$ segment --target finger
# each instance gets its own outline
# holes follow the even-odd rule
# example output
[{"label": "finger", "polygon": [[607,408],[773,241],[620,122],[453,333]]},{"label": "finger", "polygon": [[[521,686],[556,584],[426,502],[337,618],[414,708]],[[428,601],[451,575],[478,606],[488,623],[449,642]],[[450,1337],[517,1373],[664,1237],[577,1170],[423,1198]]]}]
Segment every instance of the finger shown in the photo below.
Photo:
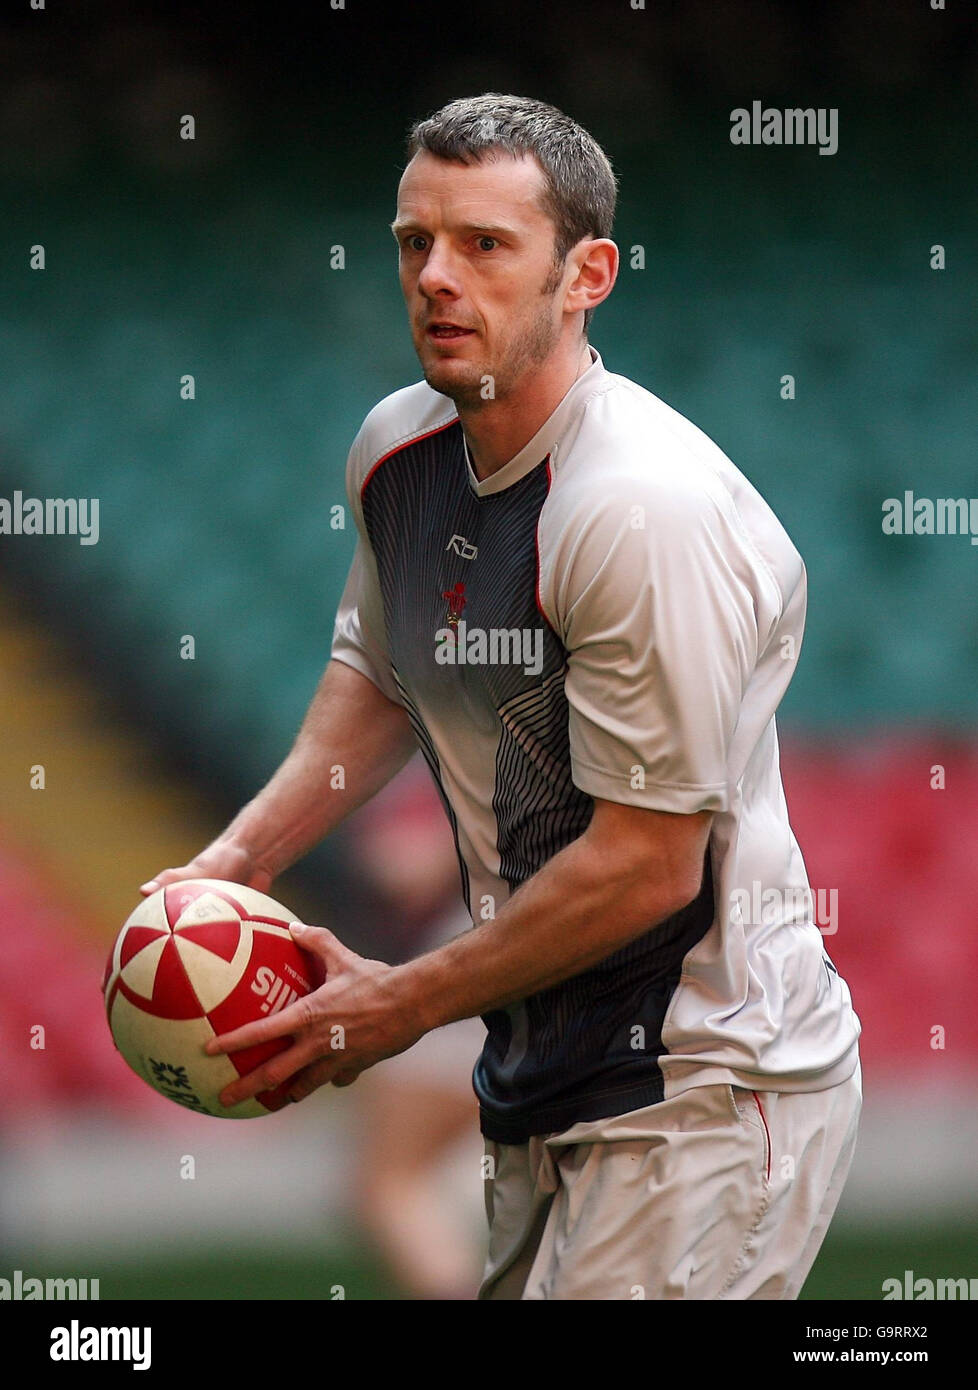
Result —
[{"label": "finger", "polygon": [[326,1058],[309,1065],[296,1074],[289,1089],[289,1099],[298,1102],[306,1098],[319,1088],[333,1080],[335,1073],[341,1064],[335,1059]]},{"label": "finger", "polygon": [[332,1080],[332,1084],[337,1087],[345,1087],[353,1084],[359,1077],[366,1068],[359,1068],[361,1069],[348,1070],[337,1074]]},{"label": "finger", "polygon": [[171,881],[172,870],[166,870],[141,885],[139,890],[142,895],[147,896],[157,891]]},{"label": "finger", "polygon": [[182,881],[195,876],[195,871],[188,866],[170,869],[162,871],[153,878],[141,885],[139,891],[143,896],[147,896],[172,883]]},{"label": "finger", "polygon": [[221,1105],[228,1108],[268,1091],[274,1091],[307,1066],[310,1060],[308,1046],[298,1045],[284,1051],[247,1074],[234,1080],[223,1089],[219,1097]]},{"label": "finger", "polygon": [[273,1016],[246,1024],[237,1029],[210,1039],[204,1044],[204,1051],[209,1056],[236,1052],[280,1037],[293,1036],[313,1019],[312,1011],[307,996],[294,1002]]},{"label": "finger", "polygon": [[344,1086],[350,1085],[367,1069],[366,1065],[350,1067],[334,1059],[324,1058],[308,1066],[297,1074],[289,1091],[290,1099],[296,1101],[302,1100],[325,1084]]},{"label": "finger", "polygon": [[327,928],[296,922],[292,922],[290,928],[297,943],[320,958],[334,973],[345,964],[358,959],[355,953],[348,948]]}]

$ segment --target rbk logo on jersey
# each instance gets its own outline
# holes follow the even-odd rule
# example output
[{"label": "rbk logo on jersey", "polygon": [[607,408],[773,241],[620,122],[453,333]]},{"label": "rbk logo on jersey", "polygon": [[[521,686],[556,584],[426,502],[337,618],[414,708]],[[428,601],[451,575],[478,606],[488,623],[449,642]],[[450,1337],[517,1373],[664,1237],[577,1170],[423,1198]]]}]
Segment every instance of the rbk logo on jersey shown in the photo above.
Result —
[{"label": "rbk logo on jersey", "polygon": [[454,533],[446,547],[446,551],[453,551],[457,554],[466,559],[471,559],[477,557],[477,547],[462,536]]}]

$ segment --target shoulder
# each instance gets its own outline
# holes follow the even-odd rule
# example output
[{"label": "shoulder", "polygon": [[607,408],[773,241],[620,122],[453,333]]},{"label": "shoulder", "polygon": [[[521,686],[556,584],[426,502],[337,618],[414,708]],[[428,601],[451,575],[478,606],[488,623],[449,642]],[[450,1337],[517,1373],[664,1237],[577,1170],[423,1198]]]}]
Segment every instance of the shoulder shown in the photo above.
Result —
[{"label": "shoulder", "polygon": [[573,427],[554,452],[551,490],[540,521],[541,550],[569,559],[580,544],[608,547],[625,534],[640,534],[651,552],[669,552],[697,537],[712,550],[735,551],[788,588],[796,580],[802,560],[773,510],[749,480],[705,432],[657,396],[624,376],[607,372],[601,389],[588,400]]},{"label": "shoulder", "polygon": [[367,414],[351,446],[348,483],[358,491],[378,464],[405,445],[452,424],[457,418],[456,407],[451,400],[430,388],[426,382],[419,382],[398,390],[383,398]]},{"label": "shoulder", "polygon": [[682,415],[650,392],[621,375],[607,373],[602,388],[587,401],[573,434],[562,441],[554,459],[554,499],[589,509],[613,499],[639,495],[650,502],[682,510],[697,506],[724,505],[730,494],[731,475],[741,476],[716,444]]}]

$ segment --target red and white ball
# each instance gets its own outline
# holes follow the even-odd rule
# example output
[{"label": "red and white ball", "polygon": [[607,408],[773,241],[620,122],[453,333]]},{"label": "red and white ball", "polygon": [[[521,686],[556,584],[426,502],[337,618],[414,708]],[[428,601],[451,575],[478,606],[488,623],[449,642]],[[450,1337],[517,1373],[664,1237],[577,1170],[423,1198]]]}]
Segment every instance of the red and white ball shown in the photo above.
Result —
[{"label": "red and white ball", "polygon": [[125,922],[110,953],[103,982],[106,1011],[115,1045],[132,1070],[167,1099],[200,1113],[229,1118],[248,1118],[269,1114],[287,1104],[287,1084],[225,1110],[217,1098],[224,1087],[291,1045],[291,1038],[281,1038],[228,1055],[207,1056],[202,1049],[209,1039],[275,1013],[317,988],[323,977],[322,965],[295,944],[288,925],[297,918],[270,897],[236,883],[201,879],[172,884],[145,898]]}]

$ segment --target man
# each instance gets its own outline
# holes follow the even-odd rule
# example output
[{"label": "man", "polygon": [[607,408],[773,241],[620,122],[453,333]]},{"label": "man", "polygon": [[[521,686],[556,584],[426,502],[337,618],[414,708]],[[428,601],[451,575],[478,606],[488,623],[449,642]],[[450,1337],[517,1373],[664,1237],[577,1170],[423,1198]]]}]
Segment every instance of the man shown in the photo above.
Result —
[{"label": "man", "polygon": [[689,422],[634,383],[608,372],[586,339],[590,317],[615,284],[614,173],[594,139],[551,106],[489,93],[452,103],[412,130],[394,225],[409,322],[426,381],[387,397],[368,414],[349,455],[348,489],[360,539],[336,622],[331,660],[291,754],[265,789],[197,859],[144,887],[197,874],[241,880],[261,889],[393,776],[420,743],[451,821],[473,930],[399,968],[361,959],[320,928],[296,927],[297,940],[324,960],[327,983],[277,1016],[213,1041],[208,1050],[232,1051],[276,1035],[294,1035],[293,1047],[226,1089],[226,1105],[291,1079],[294,1100],[329,1082],[340,1086],[441,1024],[480,1013],[489,1033],[473,1077],[487,1146],[486,1183],[491,1236],[481,1298],[795,1298],[816,1255],[851,1161],[860,1102],[857,1018],[813,919],[804,863],[788,823],[773,716],[791,676],[805,618],[805,566],[769,507],[720,450]]}]

